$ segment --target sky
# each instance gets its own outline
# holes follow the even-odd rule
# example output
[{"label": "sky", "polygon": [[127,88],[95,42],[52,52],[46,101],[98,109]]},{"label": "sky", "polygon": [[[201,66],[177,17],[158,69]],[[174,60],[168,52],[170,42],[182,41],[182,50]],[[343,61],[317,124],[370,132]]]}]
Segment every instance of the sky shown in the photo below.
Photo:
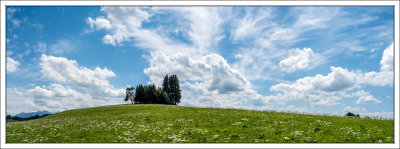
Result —
[{"label": "sky", "polygon": [[73,109],[127,103],[123,101],[126,87],[154,83],[161,88],[163,76],[175,74],[179,77],[182,96],[180,105],[194,107],[211,107],[282,111],[317,114],[340,115],[351,112],[365,116],[393,118],[393,7],[349,7],[196,7],[140,7],[48,6],[44,7],[32,6],[7,6],[6,10],[7,114],[15,114],[25,112],[44,111],[57,112]]}]

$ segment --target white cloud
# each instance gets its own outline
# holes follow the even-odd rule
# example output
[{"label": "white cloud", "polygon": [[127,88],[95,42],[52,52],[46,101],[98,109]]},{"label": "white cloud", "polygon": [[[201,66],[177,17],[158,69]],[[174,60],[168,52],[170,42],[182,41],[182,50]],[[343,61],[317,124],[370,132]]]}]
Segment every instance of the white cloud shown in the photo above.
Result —
[{"label": "white cloud", "polygon": [[15,88],[7,88],[7,97],[6,95],[7,100],[6,105],[7,103],[7,114],[15,115],[16,114],[23,112],[34,112],[39,110],[35,109],[35,105],[33,102],[32,98],[24,94],[25,91]]},{"label": "white cloud", "polygon": [[231,31],[231,38],[235,41],[245,39],[249,37],[254,37],[254,35],[258,34],[268,27],[264,24],[273,24],[273,23],[269,21],[269,17],[271,17],[271,11],[268,9],[263,9],[263,10],[255,12],[257,14],[254,14],[250,12],[252,10],[248,10],[246,14],[242,19],[238,19],[234,20],[233,24],[233,28]]},{"label": "white cloud", "polygon": [[104,36],[102,41],[106,44],[116,45],[124,41],[128,41],[137,34],[136,31],[141,26],[142,22],[147,20],[151,15],[145,11],[138,7],[102,7],[100,10],[107,14],[105,19],[102,15],[94,20],[90,17],[87,18],[87,23],[89,23],[92,29],[95,25],[97,29],[107,29],[112,32]]},{"label": "white cloud", "polygon": [[328,75],[324,76],[320,74],[316,75],[313,77],[306,77],[299,79],[292,83],[280,83],[271,87],[270,91],[278,92],[278,94],[269,96],[272,98],[282,98],[288,100],[309,100],[312,105],[335,105],[340,103],[335,102],[348,97],[358,97],[357,104],[377,104],[382,102],[363,90],[357,92],[352,94],[345,93],[355,89],[367,86],[393,86],[393,65],[392,44],[384,51],[381,62],[380,61],[381,67],[380,72],[375,72],[373,71],[364,73],[351,71],[338,67],[331,66],[331,71]]},{"label": "white cloud", "polygon": [[360,84],[364,85],[383,86],[387,86],[385,85],[392,86],[393,86],[393,60],[394,62],[393,53],[393,43],[390,45],[384,50],[381,61],[380,62],[380,71],[378,72],[373,71],[364,73],[363,75],[359,80]]},{"label": "white cloud", "polygon": [[352,107],[346,106],[343,110],[343,112],[354,112],[352,113],[357,112],[366,112],[367,111],[366,108],[362,108]]},{"label": "white cloud", "polygon": [[356,75],[354,72],[350,72],[346,69],[345,69],[338,67],[331,67],[331,73],[325,76],[319,74],[313,77],[307,77],[296,80],[295,82],[290,84],[286,83],[281,83],[277,85],[271,87],[270,91],[282,91],[286,93],[294,92],[308,92],[317,91],[332,92],[343,91],[354,88],[355,87],[356,79]]},{"label": "white cloud", "polygon": [[328,8],[324,7],[307,7],[306,9],[298,7],[293,9],[292,8],[292,13],[297,14],[299,14],[297,19],[294,25],[298,28],[304,28],[308,30],[313,29],[319,28],[323,28],[327,27],[327,23],[336,17],[339,13],[339,8],[335,7]]},{"label": "white cloud", "polygon": [[144,71],[150,78],[151,82],[162,82],[163,76],[168,73],[171,74],[177,74],[180,78],[181,81],[199,81],[207,83],[207,91],[215,91],[221,94],[232,92],[238,92],[242,91],[250,86],[250,82],[247,81],[242,74],[235,70],[231,69],[229,65],[224,58],[219,55],[215,54],[209,54],[205,56],[200,56],[198,57],[189,55],[182,53],[176,53],[176,54],[167,56],[166,54],[161,51],[153,52],[151,53],[152,59],[149,59],[150,63],[150,67],[145,69]]},{"label": "white cloud", "polygon": [[[40,59],[40,64],[42,76],[52,82],[49,86],[36,86],[31,89],[24,89],[6,88],[11,91],[7,93],[7,100],[10,104],[7,103],[7,112],[15,114],[21,112],[44,110],[55,112],[78,108],[89,107],[122,103],[122,100],[125,93],[125,90],[121,88],[114,88],[107,79],[115,76],[115,73],[105,68],[96,67],[94,70],[80,65],[74,60],[69,60],[63,57],[48,56],[43,53]],[[21,104],[26,104],[24,109],[20,109]]]},{"label": "white cloud", "polygon": [[[245,17],[238,17],[234,19],[241,18],[237,24],[231,32],[233,40],[248,39],[244,44],[253,48],[243,48],[238,50],[238,54],[242,55],[232,66],[241,72],[250,80],[280,80],[278,79],[282,73],[276,70],[282,66],[283,70],[288,72],[292,72],[299,69],[311,69],[325,63],[326,59],[325,56],[316,53],[306,59],[297,59],[304,63],[292,67],[289,65],[294,59],[290,59],[281,63],[280,60],[287,58],[287,52],[281,49],[291,48],[296,43],[305,39],[304,37],[300,38],[298,37],[312,30],[325,28],[329,22],[333,20],[338,14],[338,8],[320,8],[312,7],[304,9],[290,9],[288,16],[284,17],[290,17],[292,21],[274,21],[273,19],[283,17],[277,15],[269,10],[254,15],[252,11],[247,11]],[[242,30],[250,28],[248,32]]]},{"label": "white cloud", "polygon": [[110,84],[107,79],[116,75],[111,71],[106,68],[100,69],[102,68],[97,67],[93,70],[79,65],[75,60],[69,60],[65,58],[61,57],[48,56],[42,53],[40,65],[41,67],[41,71],[44,77],[48,78],[57,82],[64,83],[73,83],[77,87],[84,90],[93,96],[100,97],[105,95],[110,96],[120,96],[124,94],[123,89],[114,89]]},{"label": "white cloud", "polygon": [[119,103],[121,98],[113,98],[109,96],[101,97],[108,100],[101,99],[90,94],[81,93],[67,86],[59,84],[52,84],[47,87],[41,87],[37,86],[34,88],[27,91],[28,95],[30,95],[36,107],[40,108],[40,110],[57,111],[62,111],[70,109],[86,107],[90,107],[102,105],[107,105]]},{"label": "white cloud", "polygon": [[7,73],[10,73],[15,72],[20,64],[21,63],[9,57],[7,57]]},{"label": "white cloud", "polygon": [[188,34],[191,40],[198,49],[206,49],[210,48],[211,45],[215,44],[215,42],[217,38],[222,36],[217,36],[220,34],[221,30],[220,31],[220,26],[223,21],[221,17],[219,15],[218,11],[225,11],[223,10],[217,10],[220,8],[213,7],[209,8],[201,7],[196,7],[192,8],[186,8],[178,9],[176,10],[181,11],[182,15],[183,16],[188,20],[190,21],[190,30]]},{"label": "white cloud", "polygon": [[393,43],[387,47],[384,51],[382,58],[380,62],[381,66],[381,71],[392,71],[393,69],[393,61],[394,63],[393,54]]},{"label": "white cloud", "polygon": [[7,88],[7,113],[13,114],[17,114],[23,112],[33,112],[46,110],[52,112],[58,112],[72,109],[90,107],[118,104],[122,103],[122,97],[118,98],[112,97],[102,97],[108,99],[105,100],[94,97],[89,94],[82,93],[67,86],[60,84],[55,83],[48,86],[36,86],[31,89],[27,89]]},{"label": "white cloud", "polygon": [[376,104],[383,102],[375,98],[367,92],[366,92],[363,90],[357,92],[356,91],[355,96],[359,96],[359,99],[355,102],[358,104],[373,104],[371,103]]},{"label": "white cloud", "polygon": [[309,65],[311,57],[313,56],[313,52],[311,48],[304,48],[303,50],[297,49],[290,50],[287,58],[283,60],[280,61],[279,65],[283,71],[290,72],[292,72],[298,70],[304,69]]},{"label": "white cloud", "polygon": [[254,100],[261,100],[257,105],[263,105],[269,101],[268,99],[263,99],[263,96],[259,95],[253,90],[250,82],[239,72],[231,68],[225,59],[221,56],[216,54],[198,55],[191,55],[187,53],[177,53],[169,55],[161,51],[153,51],[149,58],[150,66],[144,70],[145,74],[149,76],[150,82],[158,84],[160,87],[163,77],[167,74],[177,74],[181,82],[182,98],[182,105],[206,107],[225,107],[236,108],[243,107],[244,104],[248,103],[253,104]]},{"label": "white cloud", "polygon": [[90,24],[91,29],[95,28],[93,27],[95,26],[97,30],[102,29],[110,29],[112,27],[109,20],[106,19],[102,17],[99,17],[94,20],[90,17],[88,17],[86,21]]}]

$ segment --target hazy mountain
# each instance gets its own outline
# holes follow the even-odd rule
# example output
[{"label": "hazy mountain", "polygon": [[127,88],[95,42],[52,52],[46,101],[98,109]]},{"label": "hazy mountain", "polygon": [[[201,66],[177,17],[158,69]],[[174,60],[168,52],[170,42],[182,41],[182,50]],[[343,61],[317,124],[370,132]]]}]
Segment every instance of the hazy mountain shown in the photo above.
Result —
[{"label": "hazy mountain", "polygon": [[23,118],[26,118],[37,115],[41,116],[47,114],[53,114],[53,113],[46,111],[36,111],[38,112],[34,112],[28,113],[22,112],[18,114],[15,115],[15,116]]}]

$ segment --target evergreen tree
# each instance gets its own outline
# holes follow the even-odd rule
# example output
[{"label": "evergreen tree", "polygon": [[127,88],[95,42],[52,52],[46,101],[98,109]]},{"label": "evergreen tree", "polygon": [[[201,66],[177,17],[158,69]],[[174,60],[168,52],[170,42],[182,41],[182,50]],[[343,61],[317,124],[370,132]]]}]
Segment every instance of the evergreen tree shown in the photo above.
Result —
[{"label": "evergreen tree", "polygon": [[151,84],[147,87],[149,87],[149,92],[148,97],[147,97],[151,104],[155,104],[157,103],[156,92],[157,88],[156,88],[155,84]]},{"label": "evergreen tree", "polygon": [[165,75],[164,80],[162,86],[163,84],[163,91],[167,93],[168,95],[169,91],[169,86],[168,79],[168,75],[169,74]]},{"label": "evergreen tree", "polygon": [[349,112],[345,115],[351,117],[355,116],[356,115],[350,112]]},{"label": "evergreen tree", "polygon": [[134,100],[136,104],[142,104],[146,103],[144,101],[144,89],[143,84],[142,86],[141,84],[137,86],[136,89],[135,96]]},{"label": "evergreen tree", "polygon": [[156,94],[157,103],[160,104],[169,104],[170,100],[169,102],[169,98],[167,94],[167,93],[160,88],[158,88],[155,94]]},{"label": "evergreen tree", "polygon": [[178,79],[177,75],[173,75],[171,76],[170,76],[168,80],[169,80],[169,87],[170,91],[168,95],[169,95],[169,97],[172,102],[171,104],[177,105],[176,104],[180,103],[181,96],[181,92],[179,83],[179,79]]},{"label": "evergreen tree", "polygon": [[150,101],[148,97],[150,97],[150,91],[148,86],[144,86],[144,97],[143,97],[145,105],[146,104],[150,104]]}]

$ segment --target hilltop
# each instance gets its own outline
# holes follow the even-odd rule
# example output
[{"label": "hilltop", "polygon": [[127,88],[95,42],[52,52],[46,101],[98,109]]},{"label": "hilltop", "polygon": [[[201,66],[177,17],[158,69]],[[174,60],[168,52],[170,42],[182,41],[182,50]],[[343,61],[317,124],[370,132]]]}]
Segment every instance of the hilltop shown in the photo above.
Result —
[{"label": "hilltop", "polygon": [[6,143],[35,143],[39,142],[58,143],[77,143],[81,142],[88,143],[166,143],[178,142],[187,143],[295,143],[366,143],[370,142],[383,143],[394,143],[394,120],[380,120],[374,119],[342,117],[276,112],[233,109],[207,108],[198,108],[170,105],[140,105],[124,104],[71,110],[50,115],[40,119],[18,122],[7,122],[6,129]]}]

